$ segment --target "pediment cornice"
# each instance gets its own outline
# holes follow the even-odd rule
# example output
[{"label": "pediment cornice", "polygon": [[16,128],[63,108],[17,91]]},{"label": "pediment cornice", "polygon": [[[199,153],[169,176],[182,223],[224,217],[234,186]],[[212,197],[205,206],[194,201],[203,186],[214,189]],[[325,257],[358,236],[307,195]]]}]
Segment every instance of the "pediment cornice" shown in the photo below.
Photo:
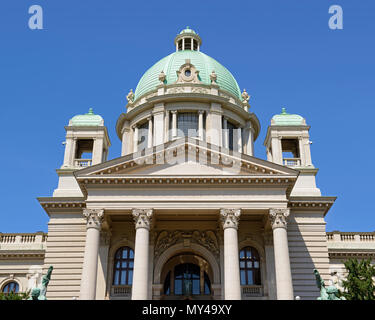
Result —
[{"label": "pediment cornice", "polygon": [[[300,172],[296,170],[243,154],[230,152],[221,148],[190,138],[183,138],[178,140],[166,143],[163,145],[145,150],[141,153],[134,153],[74,172],[74,174],[83,193],[87,195],[87,186],[146,186],[153,186],[158,187],[162,185],[179,186],[195,186],[199,185],[222,186],[227,186],[231,185],[255,187],[276,186],[285,188],[288,198]],[[233,169],[233,173],[221,174],[166,174],[161,175],[155,174],[143,174],[141,169],[136,174],[132,173],[135,168],[146,168],[150,166],[158,166],[165,160],[180,156],[184,158],[192,153],[196,155],[195,159],[199,160],[199,156],[207,157],[208,163],[213,161],[218,167]]]},{"label": "pediment cornice", "polygon": [[78,178],[96,176],[110,175],[115,176],[127,174],[127,169],[138,167],[142,167],[164,164],[174,164],[174,162],[189,160],[194,160],[208,164],[214,164],[223,168],[230,169],[234,172],[238,170],[245,173],[237,175],[247,175],[264,176],[268,175],[298,177],[299,171],[264,160],[226,149],[198,140],[189,138],[182,138],[177,140],[165,143],[161,145],[114,159],[106,162],[79,170],[73,174]]}]

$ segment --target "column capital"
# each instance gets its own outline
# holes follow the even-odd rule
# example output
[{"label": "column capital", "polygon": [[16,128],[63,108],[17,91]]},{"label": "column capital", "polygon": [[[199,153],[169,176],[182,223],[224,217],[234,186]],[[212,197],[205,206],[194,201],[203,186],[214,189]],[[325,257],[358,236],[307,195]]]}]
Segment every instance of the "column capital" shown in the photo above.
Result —
[{"label": "column capital", "polygon": [[240,219],[241,211],[240,209],[221,209],[220,212],[220,216],[222,224],[222,226],[224,230],[227,228],[233,228],[238,229],[239,219]]},{"label": "column capital", "polygon": [[177,110],[171,110],[170,112],[173,114],[177,114]]},{"label": "column capital", "polygon": [[205,110],[198,110],[198,114],[204,114],[205,112]]},{"label": "column capital", "polygon": [[145,228],[149,230],[150,230],[150,226],[153,212],[153,209],[134,209],[133,208],[132,213],[135,223],[135,227],[136,229],[141,228]]},{"label": "column capital", "polygon": [[286,228],[287,226],[287,218],[290,214],[290,209],[286,208],[271,208],[269,214],[269,215],[271,222],[272,229],[281,228]]},{"label": "column capital", "polygon": [[83,208],[83,215],[86,219],[87,222],[86,229],[93,228],[100,230],[104,219],[104,209],[89,209],[85,208],[84,210]]}]

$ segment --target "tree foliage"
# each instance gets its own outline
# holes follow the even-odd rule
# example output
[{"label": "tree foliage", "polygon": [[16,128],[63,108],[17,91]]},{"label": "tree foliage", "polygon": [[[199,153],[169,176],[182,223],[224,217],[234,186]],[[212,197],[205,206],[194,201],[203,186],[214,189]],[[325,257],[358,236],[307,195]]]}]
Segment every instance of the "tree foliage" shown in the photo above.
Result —
[{"label": "tree foliage", "polygon": [[30,296],[30,290],[28,290],[28,291],[20,293],[8,292],[10,293],[0,293],[0,300],[27,300]]},{"label": "tree foliage", "polygon": [[344,263],[345,267],[347,271],[347,275],[346,279],[342,281],[342,285],[345,290],[340,293],[348,300],[375,300],[375,266],[371,264],[371,260],[362,260],[350,259]]}]

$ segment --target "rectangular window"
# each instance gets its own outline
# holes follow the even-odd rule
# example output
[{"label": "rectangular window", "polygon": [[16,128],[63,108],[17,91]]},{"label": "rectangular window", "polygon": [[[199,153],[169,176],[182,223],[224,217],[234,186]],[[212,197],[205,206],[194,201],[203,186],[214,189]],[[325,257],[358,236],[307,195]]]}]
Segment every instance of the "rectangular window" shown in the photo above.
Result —
[{"label": "rectangular window", "polygon": [[178,113],[177,116],[177,121],[178,135],[181,137],[197,137],[198,135],[198,114],[196,113]]}]

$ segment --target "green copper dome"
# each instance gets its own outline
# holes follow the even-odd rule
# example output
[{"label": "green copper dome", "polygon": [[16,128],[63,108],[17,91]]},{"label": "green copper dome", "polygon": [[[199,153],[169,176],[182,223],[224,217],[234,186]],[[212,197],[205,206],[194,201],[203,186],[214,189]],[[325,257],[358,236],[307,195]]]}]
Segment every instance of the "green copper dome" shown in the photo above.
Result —
[{"label": "green copper dome", "polygon": [[72,118],[69,122],[70,127],[71,126],[103,126],[104,122],[103,118],[99,115],[94,114],[92,108],[90,108],[88,113],[87,113],[83,115],[77,115]]},{"label": "green copper dome", "polygon": [[286,109],[282,107],[282,113],[280,114],[274,115],[271,121],[271,125],[289,126],[293,126],[306,125],[305,120],[302,116],[296,114],[292,114],[286,113]]},{"label": "green copper dome", "polygon": [[199,71],[199,80],[204,84],[211,85],[210,75],[214,70],[217,76],[216,81],[220,88],[232,94],[239,99],[241,99],[241,93],[238,85],[232,74],[222,65],[214,59],[199,51],[189,50],[183,50],[181,51],[177,51],[160,60],[149,69],[146,72],[142,77],[139,82],[134,93],[136,99],[145,94],[155,89],[160,83],[158,77],[162,70],[166,76],[166,84],[172,84],[177,81],[177,72],[182,65],[186,63],[186,59],[190,59],[190,63]]},{"label": "green copper dome", "polygon": [[188,33],[192,33],[195,34],[197,33],[188,26],[179,33],[181,34]]}]

